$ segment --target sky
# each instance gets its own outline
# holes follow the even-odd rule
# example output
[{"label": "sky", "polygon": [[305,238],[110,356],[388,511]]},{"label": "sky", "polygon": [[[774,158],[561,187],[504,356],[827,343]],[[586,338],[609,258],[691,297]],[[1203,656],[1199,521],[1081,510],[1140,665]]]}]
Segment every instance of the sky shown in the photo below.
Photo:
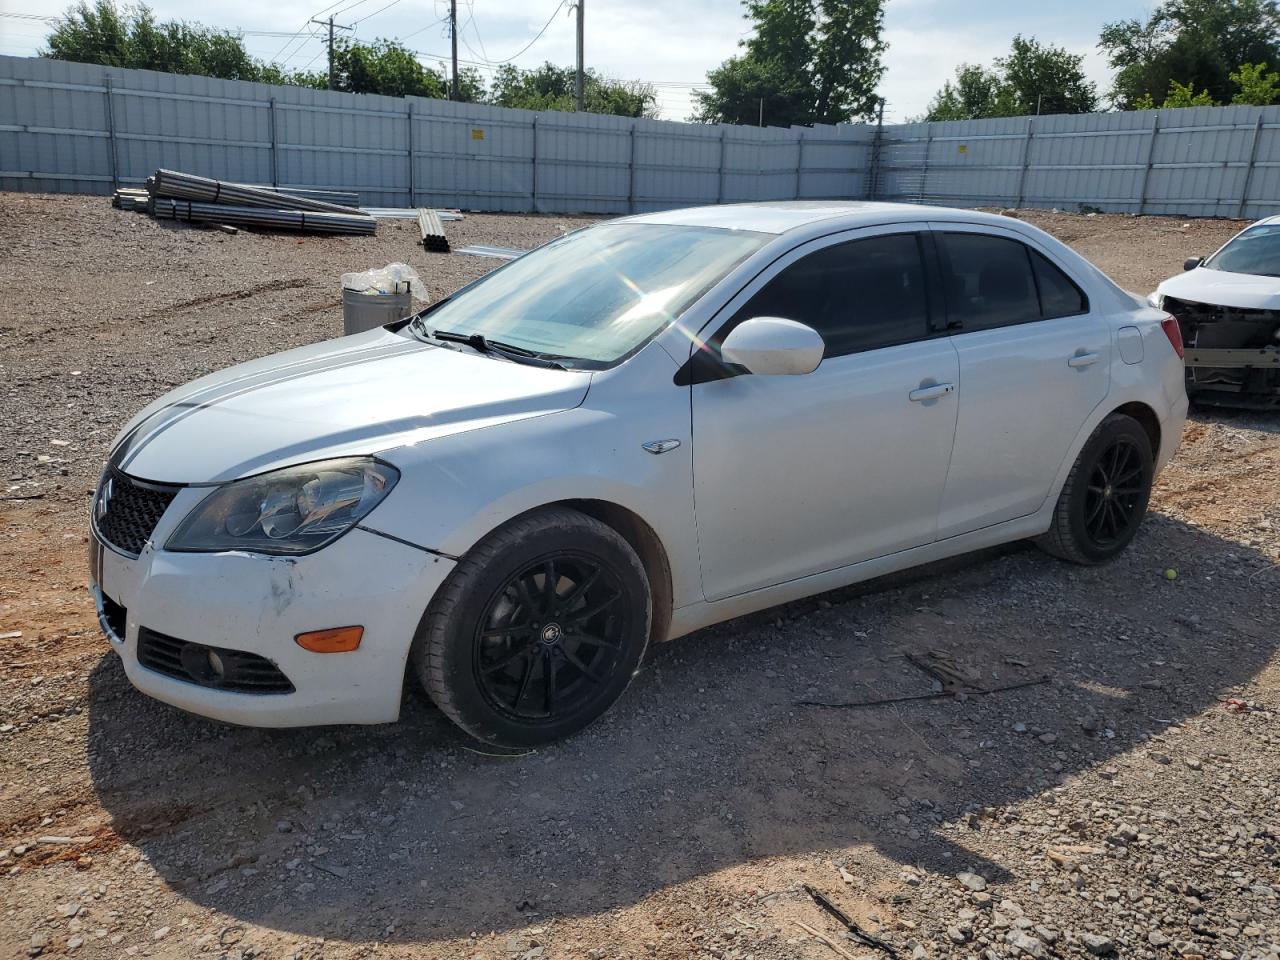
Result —
[{"label": "sky", "polygon": [[[1103,22],[1146,15],[1153,4],[1121,0],[1077,0],[1069,4],[1037,3],[1031,0],[887,0],[885,8],[886,73],[879,90],[886,100],[886,122],[921,116],[935,91],[960,63],[988,63],[1008,50],[1010,38],[1020,32],[1084,55],[1087,73],[1104,95],[1109,85],[1108,69],[1095,44]],[[584,0],[586,64],[613,78],[655,82],[662,119],[686,120],[692,109],[692,95],[709,71],[735,52],[748,29],[739,0]],[[247,50],[260,59],[281,61],[286,67],[320,69],[324,63],[323,28],[307,22],[312,16],[336,13],[336,23],[353,26],[355,36],[366,41],[381,37],[399,38],[431,65],[449,59],[448,0],[342,0],[325,9],[318,0],[148,0],[159,19],[183,19],[243,31]],[[503,60],[529,68],[547,60],[568,66],[575,61],[575,28],[569,0],[458,0],[459,58],[489,74]],[[34,56],[47,32],[48,22],[35,18],[60,16],[68,4],[46,0],[0,0],[0,54]]]}]

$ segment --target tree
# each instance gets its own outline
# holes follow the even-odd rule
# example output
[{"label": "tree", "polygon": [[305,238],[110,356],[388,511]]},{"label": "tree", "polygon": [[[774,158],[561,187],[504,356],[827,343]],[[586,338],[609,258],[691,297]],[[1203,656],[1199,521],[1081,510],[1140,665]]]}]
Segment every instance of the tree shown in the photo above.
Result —
[{"label": "tree", "polygon": [[1214,106],[1218,105],[1207,89],[1196,93],[1192,84],[1182,84],[1171,80],[1168,92],[1162,104],[1163,108],[1181,108],[1203,106]]},{"label": "tree", "polygon": [[1097,108],[1098,98],[1095,85],[1086,78],[1083,68],[1083,55],[1070,54],[1065,48],[1041,44],[1033,38],[1014,35],[1009,56],[996,60],[996,66],[1012,89],[1023,114],[1075,114],[1092,112]]},{"label": "tree", "polygon": [[[498,68],[491,84],[488,102],[501,106],[537,110],[573,111],[575,107],[575,69],[546,63],[536,69],[528,70],[506,64]],[[650,84],[610,80],[589,69],[584,78],[583,108],[586,112],[608,114],[627,117],[656,117],[658,112],[656,92]]]},{"label": "tree", "polygon": [[145,6],[129,8],[123,13],[109,0],[98,0],[93,7],[83,1],[67,10],[63,20],[50,34],[47,40],[48,48],[39,54],[43,57],[129,68],[146,69],[185,74],[198,74],[228,79],[261,80],[263,67],[245,51],[242,39],[235,34],[178,21],[157,23],[151,10]]},{"label": "tree", "polygon": [[965,64],[957,68],[955,82],[947,81],[931,101],[925,120],[947,120],[1057,113],[1085,113],[1097,109],[1098,98],[1095,87],[1084,75],[1083,56],[1072,54],[1064,48],[1041,44],[1035,39],[1017,35],[1012,39],[1010,55],[995,60],[993,68]]},{"label": "tree", "polygon": [[924,119],[932,121],[976,119],[1018,115],[1021,111],[1013,88],[998,71],[971,64],[963,64],[956,68],[956,82],[946,81],[930,103]]},{"label": "tree", "polygon": [[1208,92],[1212,99],[1221,103],[1232,99],[1234,84],[1230,75],[1243,64],[1280,63],[1280,11],[1275,0],[1167,0],[1146,20],[1129,19],[1106,24],[1101,33],[1099,47],[1105,51],[1110,65],[1116,72],[1109,100],[1120,109],[1130,109],[1146,94],[1153,98],[1166,96],[1173,80]]},{"label": "tree", "polygon": [[753,23],[752,35],[742,43],[744,50],[707,74],[710,90],[698,93],[694,121],[756,124],[761,118],[773,125],[847,122],[859,118],[871,118],[880,102],[875,89],[884,72],[883,0],[744,0],[745,17]]},{"label": "tree", "polygon": [[1280,102],[1280,72],[1266,72],[1268,64],[1264,63],[1254,64],[1245,63],[1240,66],[1239,70],[1230,74],[1230,78],[1240,89],[1232,98],[1232,104],[1265,106]]},{"label": "tree", "polygon": [[443,98],[447,96],[444,78],[438,73],[423,66],[412,52],[396,41],[382,39],[366,44],[343,38],[334,42],[335,88],[346,92],[376,94],[399,97],[412,96]]}]

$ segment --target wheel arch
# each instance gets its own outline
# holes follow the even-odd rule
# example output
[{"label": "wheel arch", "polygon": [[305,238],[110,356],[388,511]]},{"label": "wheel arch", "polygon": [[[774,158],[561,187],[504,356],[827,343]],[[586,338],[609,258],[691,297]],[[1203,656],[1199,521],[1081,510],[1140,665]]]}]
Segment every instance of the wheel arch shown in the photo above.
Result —
[{"label": "wheel arch", "polygon": [[482,542],[496,531],[533,513],[552,507],[561,507],[574,510],[606,524],[624,539],[638,555],[649,580],[653,606],[650,633],[650,642],[662,642],[668,640],[674,607],[672,574],[667,548],[652,526],[634,510],[613,501],[595,498],[567,498],[538,504],[504,520],[476,538],[474,545]]},{"label": "wheel arch", "polygon": [[1150,440],[1153,459],[1159,457],[1162,430],[1159,418],[1154,409],[1142,401],[1130,401],[1112,410],[1110,414],[1121,414],[1129,416],[1140,424]]},{"label": "wheel arch", "polygon": [[544,506],[560,506],[576,510],[604,523],[625,539],[638,555],[649,579],[653,605],[650,637],[652,643],[667,640],[672,617],[673,599],[671,569],[666,549],[660,538],[649,523],[629,508],[607,500],[584,498],[561,500]]}]

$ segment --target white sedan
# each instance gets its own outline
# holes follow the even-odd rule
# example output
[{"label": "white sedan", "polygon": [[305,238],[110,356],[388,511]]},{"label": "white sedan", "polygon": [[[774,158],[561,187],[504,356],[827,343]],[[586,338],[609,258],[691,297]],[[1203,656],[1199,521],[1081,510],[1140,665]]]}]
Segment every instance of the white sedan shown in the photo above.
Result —
[{"label": "white sedan", "polygon": [[1184,272],[1161,283],[1150,299],[1151,304],[1170,313],[1178,320],[1186,348],[1187,393],[1199,403],[1268,409],[1280,408],[1280,215],[1256,222],[1235,236],[1209,257],[1191,257],[1184,264]]},{"label": "white sedan", "polygon": [[1153,479],[1177,448],[1187,407],[1177,324],[1127,292],[1054,238],[1017,220],[968,211],[874,203],[795,202],[697,208],[623,218],[568,234],[495,271],[405,322],[240,365],[182,387],[141,411],[115,441],[93,505],[91,566],[100,620],[133,685],[157,699],[221,720],[264,727],[396,720],[407,671],[463,730],[487,742],[518,747],[566,736],[600,716],[625,690],[650,644],[762,608],[1002,542],[1035,537],[1049,552],[1078,563],[1102,563],[1126,548],[1143,517]]}]

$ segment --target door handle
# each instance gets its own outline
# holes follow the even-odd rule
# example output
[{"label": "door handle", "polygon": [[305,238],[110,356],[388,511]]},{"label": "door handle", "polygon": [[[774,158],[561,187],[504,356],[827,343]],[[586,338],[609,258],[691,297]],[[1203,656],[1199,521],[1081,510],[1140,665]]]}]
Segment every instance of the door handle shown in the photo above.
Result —
[{"label": "door handle", "polygon": [[956,388],[952,383],[941,383],[933,385],[919,387],[911,391],[908,396],[912,402],[923,402],[936,399],[954,392]]},{"label": "door handle", "polygon": [[1085,353],[1075,355],[1068,360],[1068,366],[1074,368],[1085,368],[1094,364],[1101,360],[1101,356],[1097,353]]}]

